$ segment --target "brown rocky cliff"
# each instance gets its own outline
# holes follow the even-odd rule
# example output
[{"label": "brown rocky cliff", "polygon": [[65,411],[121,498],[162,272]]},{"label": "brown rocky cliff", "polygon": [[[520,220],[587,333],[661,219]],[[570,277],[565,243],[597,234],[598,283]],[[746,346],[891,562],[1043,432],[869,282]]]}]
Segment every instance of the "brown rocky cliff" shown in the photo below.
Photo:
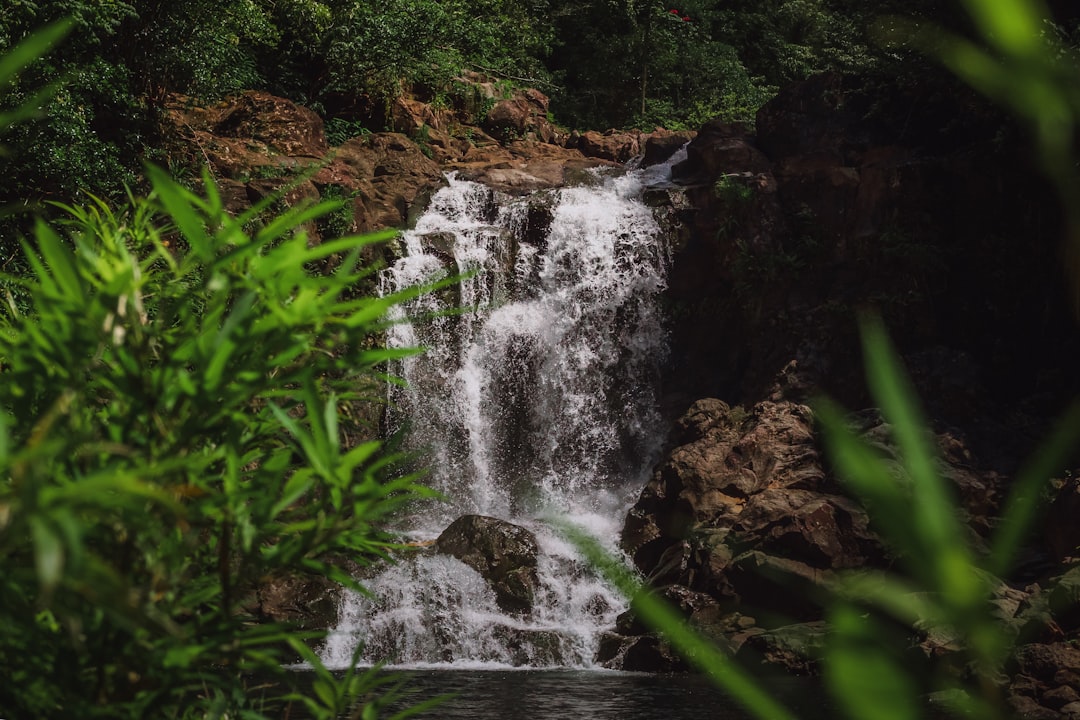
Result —
[{"label": "brown rocky cliff", "polygon": [[233,212],[241,213],[266,196],[282,193],[285,204],[324,199],[346,200],[346,209],[310,231],[315,239],[327,233],[365,232],[407,225],[450,171],[513,195],[566,184],[582,168],[623,163],[645,149],[651,138],[657,148],[672,137],[681,145],[693,135],[659,130],[653,133],[621,132],[570,134],[558,129],[547,117],[548,99],[535,89],[516,90],[502,98],[492,84],[474,76],[467,79],[490,107],[476,115],[473,109],[438,107],[411,97],[397,98],[387,110],[391,131],[363,132],[332,147],[322,119],[308,108],[264,92],[247,92],[210,107],[201,107],[182,97],[173,97],[167,107],[166,134],[174,138],[170,151],[176,167],[207,167]]}]

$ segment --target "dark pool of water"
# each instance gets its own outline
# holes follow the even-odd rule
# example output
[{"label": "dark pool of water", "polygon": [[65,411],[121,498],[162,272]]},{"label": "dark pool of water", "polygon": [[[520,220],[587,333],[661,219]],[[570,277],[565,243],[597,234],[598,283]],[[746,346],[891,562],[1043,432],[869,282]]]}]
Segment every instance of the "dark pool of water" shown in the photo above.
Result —
[{"label": "dark pool of water", "polygon": [[[391,673],[402,679],[411,703],[446,694],[453,695],[435,708],[414,716],[430,720],[659,720],[749,720],[753,717],[703,678],[691,675],[659,675],[586,671],[408,670]],[[796,679],[769,685],[779,699],[799,717],[808,720],[824,720],[835,716],[813,686]],[[411,704],[404,701],[386,713],[387,717]]]}]

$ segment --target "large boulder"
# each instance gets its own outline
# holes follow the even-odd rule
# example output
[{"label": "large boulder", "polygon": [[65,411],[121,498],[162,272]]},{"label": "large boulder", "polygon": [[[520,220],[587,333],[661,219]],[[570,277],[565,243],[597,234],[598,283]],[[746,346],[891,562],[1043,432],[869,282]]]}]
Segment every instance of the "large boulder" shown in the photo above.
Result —
[{"label": "large boulder", "polygon": [[547,117],[549,101],[544,94],[534,89],[525,89],[513,93],[509,98],[497,100],[484,118],[484,129],[493,136],[504,142],[520,139],[530,138],[553,144],[559,139],[559,132]]},{"label": "large boulder", "polygon": [[[869,530],[865,513],[842,494],[826,476],[816,442],[810,409],[789,401],[759,403],[748,412],[715,399],[704,399],[695,403],[676,425],[675,445],[629,514],[623,536],[624,546],[647,577],[666,572],[665,581],[681,583],[720,596],[732,593],[725,571],[739,552],[752,549],[805,563],[820,570],[860,567],[880,559],[882,552]],[[754,602],[767,598],[744,598]]]},{"label": "large boulder", "polygon": [[489,584],[495,593],[499,606],[509,612],[529,612],[532,608],[538,582],[537,573],[538,546],[534,535],[527,529],[506,521],[481,515],[466,515],[459,518],[446,528],[436,541],[434,547],[437,552],[453,556],[478,572]]},{"label": "large boulder", "polygon": [[575,145],[586,156],[620,163],[625,162],[641,154],[641,133],[632,131],[621,131],[609,130],[603,133],[595,131],[587,131],[577,136]]}]

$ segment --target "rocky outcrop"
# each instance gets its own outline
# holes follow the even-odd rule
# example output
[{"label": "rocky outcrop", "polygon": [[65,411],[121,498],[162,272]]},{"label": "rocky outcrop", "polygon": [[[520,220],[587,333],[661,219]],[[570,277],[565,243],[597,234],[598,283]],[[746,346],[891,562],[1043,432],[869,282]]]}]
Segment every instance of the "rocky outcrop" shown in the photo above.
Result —
[{"label": "rocky outcrop", "polygon": [[165,132],[176,138],[171,151],[175,164],[209,168],[231,212],[241,213],[263,198],[280,195],[286,205],[323,199],[345,200],[345,211],[309,230],[314,237],[407,226],[450,170],[502,192],[519,195],[580,181],[584,168],[620,165],[647,147],[658,158],[675,142],[684,143],[693,133],[625,133],[617,151],[608,143],[590,143],[557,128],[548,117],[548,98],[533,88],[506,93],[474,73],[461,79],[464,86],[471,87],[477,102],[450,108],[405,95],[395,99],[383,111],[387,132],[369,132],[354,124],[358,134],[330,144],[323,120],[316,113],[291,101],[262,92],[250,91],[209,108],[196,106],[187,98],[176,96],[166,105]]},{"label": "rocky outcrop", "polygon": [[537,560],[538,546],[534,535],[527,529],[499,519],[477,515],[466,515],[459,518],[446,528],[436,541],[434,547],[437,552],[453,556],[478,572],[488,583],[495,593],[499,606],[506,611],[526,613],[532,609],[534,595],[537,587]]},{"label": "rocky outcrop", "polygon": [[[816,444],[809,408],[790,402],[762,402],[748,412],[714,399],[699,400],[677,424],[674,447],[629,514],[622,543],[651,582],[658,584],[678,583],[739,604],[745,592],[731,585],[734,576],[729,570],[742,564],[766,565],[772,556],[800,563],[799,574],[811,578],[815,572],[863,566],[877,562],[883,556],[867,526],[866,514],[828,482]],[[742,556],[743,548],[762,555]],[[784,612],[803,613],[797,608],[784,608]],[[774,600],[755,596],[751,602]]]},{"label": "rocky outcrop", "polygon": [[[894,561],[873,535],[874,525],[836,482],[818,450],[808,399],[825,392],[851,408],[869,406],[855,314],[870,307],[882,314],[931,420],[943,477],[950,482],[976,552],[984,550],[1017,469],[1061,406],[1080,389],[1080,378],[1068,367],[1080,344],[1056,261],[1060,227],[1052,195],[1029,163],[1007,119],[963,87],[942,78],[916,83],[828,74],[792,85],[761,109],[754,129],[714,121],[702,127],[674,174],[681,187],[656,191],[648,198],[676,239],[668,292],[673,321],[665,406],[674,427],[664,457],[626,520],[623,545],[658,593],[702,593],[716,604],[682,608],[689,622],[748,662],[764,661],[796,673],[815,672],[815,654],[827,632],[814,599],[833,575],[855,568],[889,568]],[[1078,639],[1071,582],[1052,578],[1076,551],[1077,483],[1063,479],[1046,520],[1007,578],[994,579],[993,610],[1021,645],[1011,668],[1013,704],[1026,717],[1060,717],[1071,712],[1074,691],[1060,643]],[[604,660],[672,669],[679,665],[661,641],[626,619],[605,642]],[[889,460],[899,460],[887,424],[870,408],[849,416],[852,427]],[[925,627],[916,644],[921,657],[943,663],[958,650],[953,636]],[[1039,667],[1031,657],[1058,658]]]},{"label": "rocky outcrop", "polygon": [[323,121],[313,112],[290,101],[262,92],[250,92],[210,108],[189,107],[183,98],[176,98],[169,108],[169,117],[178,135],[186,140],[194,161],[205,165],[217,182],[229,210],[239,214],[266,196],[282,194],[286,204],[330,198],[346,201],[346,213],[333,224],[312,228],[312,234],[360,232],[401,225],[443,180],[441,168],[421,151],[417,144],[401,133],[376,133],[355,138],[332,150],[327,141]]},{"label": "rocky outcrop", "polygon": [[[747,665],[765,664],[795,674],[815,674],[829,631],[824,618],[832,583],[845,572],[868,569],[891,570],[895,559],[874,534],[871,519],[833,480],[818,448],[812,413],[806,406],[788,401],[762,401],[748,411],[716,399],[698,400],[674,426],[672,447],[627,517],[622,544],[652,588],[683,614],[690,625]],[[993,578],[991,606],[1003,630],[1019,644],[1010,666],[1010,701],[1020,713],[1037,712],[1030,717],[1058,717],[1072,701],[1066,639],[1080,635],[1080,566],[1055,578],[1025,587]],[[992,529],[1007,482],[998,472],[973,468],[971,452],[953,432],[936,433],[940,472],[960,502],[961,515],[970,529],[969,544],[983,553],[983,537]],[[686,669],[685,662],[628,611],[602,643],[597,660],[627,670],[666,671]],[[848,425],[885,458],[900,464],[900,455],[890,429],[876,410],[851,414]],[[950,632],[929,625],[912,634],[918,644],[911,650],[913,662],[943,663],[961,649]],[[1067,502],[1074,488],[1065,482],[1057,496]]]},{"label": "rocky outcrop", "polygon": [[[623,546],[650,584],[683,601],[675,603],[701,631],[736,652],[751,638],[759,637],[747,650],[783,655],[775,646],[778,637],[801,636],[802,630],[778,630],[820,621],[822,610],[808,599],[839,570],[885,565],[886,554],[871,531],[866,513],[830,481],[817,446],[811,413],[808,407],[787,401],[760,403],[748,411],[713,398],[697,401],[675,426],[673,447],[630,512],[622,536]],[[624,621],[618,629],[624,637],[608,641],[608,656],[613,659],[638,643],[644,629]],[[808,662],[805,658],[785,663],[789,667]],[[661,663],[662,653],[656,651],[651,662]]]}]

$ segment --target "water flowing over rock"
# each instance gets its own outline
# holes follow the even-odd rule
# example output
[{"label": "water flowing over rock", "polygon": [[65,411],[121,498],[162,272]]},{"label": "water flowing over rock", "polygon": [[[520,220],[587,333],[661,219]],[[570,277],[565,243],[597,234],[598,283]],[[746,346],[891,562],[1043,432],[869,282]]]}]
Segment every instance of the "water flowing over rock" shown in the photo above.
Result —
[{"label": "water flowing over rock", "polygon": [[489,584],[495,593],[500,607],[508,612],[531,611],[538,582],[536,574],[538,547],[535,535],[523,527],[499,519],[477,515],[466,515],[453,522],[436,540],[434,547],[437,552],[455,557],[479,573]]},{"label": "water flowing over rock", "polygon": [[664,237],[650,209],[640,200],[647,183],[667,180],[668,168],[629,171],[594,171],[584,183],[522,198],[452,176],[400,243],[400,257],[382,277],[386,293],[464,272],[464,279],[450,291],[427,294],[410,303],[389,330],[390,346],[429,348],[390,367],[409,387],[392,390],[387,424],[432,472],[428,482],[449,501],[416,506],[399,520],[402,536],[431,548],[411,554],[365,581],[374,597],[347,595],[324,655],[331,665],[345,662],[359,643],[365,660],[417,664],[436,663],[592,667],[601,638],[626,604],[544,519],[554,514],[586,529],[615,551],[620,520],[658,455],[661,432],[657,383],[667,344],[659,306],[668,260]]}]

